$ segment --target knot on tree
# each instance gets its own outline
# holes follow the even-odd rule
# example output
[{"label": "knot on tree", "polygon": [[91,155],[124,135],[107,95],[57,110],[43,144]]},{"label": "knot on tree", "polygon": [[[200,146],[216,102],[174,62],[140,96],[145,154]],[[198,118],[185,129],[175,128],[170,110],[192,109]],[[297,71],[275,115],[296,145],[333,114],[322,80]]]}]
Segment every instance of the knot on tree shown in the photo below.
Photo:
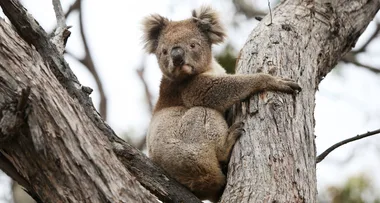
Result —
[{"label": "knot on tree", "polygon": [[26,123],[27,112],[28,106],[28,98],[30,94],[30,87],[26,87],[28,88],[22,90],[20,95],[12,101],[6,104],[0,108],[0,143],[2,143],[10,140],[18,134],[22,128]]}]

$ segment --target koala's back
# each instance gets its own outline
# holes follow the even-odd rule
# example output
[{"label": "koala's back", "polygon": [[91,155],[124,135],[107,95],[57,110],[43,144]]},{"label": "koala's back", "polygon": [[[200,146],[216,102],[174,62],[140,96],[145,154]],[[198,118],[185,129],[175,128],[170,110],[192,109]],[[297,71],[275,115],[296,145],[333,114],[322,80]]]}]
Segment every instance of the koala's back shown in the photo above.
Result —
[{"label": "koala's back", "polygon": [[153,116],[148,134],[147,142],[149,155],[153,161],[159,165],[175,178],[179,182],[187,187],[200,198],[204,197],[210,199],[210,195],[215,197],[216,201],[222,188],[225,184],[225,176],[221,171],[216,152],[217,142],[223,142],[219,139],[225,139],[228,129],[227,124],[222,114],[216,110],[204,107],[193,107],[189,109],[182,107],[169,107],[156,112]]}]

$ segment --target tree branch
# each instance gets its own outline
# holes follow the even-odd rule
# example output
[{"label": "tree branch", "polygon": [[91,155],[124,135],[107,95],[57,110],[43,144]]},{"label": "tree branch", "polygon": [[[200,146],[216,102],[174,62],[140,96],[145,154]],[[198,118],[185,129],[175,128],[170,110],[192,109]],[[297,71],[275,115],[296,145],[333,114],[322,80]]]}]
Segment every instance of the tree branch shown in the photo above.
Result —
[{"label": "tree branch", "polygon": [[380,129],[373,131],[369,131],[366,133],[359,135],[357,135],[353,137],[346,139],[333,145],[326,150],[324,152],[317,156],[316,161],[316,163],[318,163],[322,161],[327,155],[337,148],[343,145],[354,141],[359,140],[363,138],[378,134],[380,133]]},{"label": "tree branch", "polygon": [[76,10],[79,10],[79,4],[81,0],[76,0],[69,8],[67,12],[65,14],[65,18],[67,18],[71,13],[72,12]]},{"label": "tree branch", "polygon": [[54,32],[53,31],[53,36],[51,36],[51,40],[61,54],[63,54],[65,49],[65,47],[67,40],[71,33],[68,29],[71,27],[66,26],[65,17],[62,7],[60,3],[60,0],[52,0],[53,5],[56,17],[57,22],[57,26]]},{"label": "tree branch", "polygon": [[238,13],[239,12],[243,13],[247,18],[260,17],[264,16],[268,13],[255,9],[253,5],[248,3],[244,0],[232,0],[234,6]]},{"label": "tree branch", "polygon": [[57,21],[57,27],[60,28],[65,28],[66,26],[65,15],[62,8],[60,1],[61,0],[52,0],[53,5]]},{"label": "tree branch", "polygon": [[150,112],[153,112],[153,106],[152,95],[149,89],[148,85],[144,76],[145,68],[145,63],[144,65],[145,57],[146,56],[144,56],[141,61],[141,63],[140,67],[136,70],[137,74],[138,75],[141,82],[143,83],[145,95],[148,107]]},{"label": "tree branch", "polygon": [[84,47],[85,52],[85,56],[81,62],[86,66],[93,76],[96,82],[100,96],[100,100],[99,109],[100,113],[105,120],[106,120],[107,116],[107,98],[104,91],[102,83],[94,63],[88,44],[87,39],[85,35],[83,17],[83,13],[82,0],[80,0],[79,3],[79,18],[80,32],[82,39]]},{"label": "tree branch", "polygon": [[94,78],[95,80],[96,85],[97,85],[100,97],[99,111],[103,118],[103,119],[107,120],[107,98],[104,90],[103,85],[92,57],[88,44],[84,29],[82,2],[81,0],[76,0],[76,2],[72,5],[67,13],[72,12],[72,11],[77,9],[79,12],[79,19],[80,33],[84,47],[85,55],[82,59],[75,57],[70,53],[66,52],[72,56],[85,66],[89,71]]},{"label": "tree branch", "polygon": [[[38,121],[38,116],[34,114],[27,120],[31,129],[27,129],[30,135],[18,138],[22,140],[26,140],[35,147],[24,149],[18,139],[11,149],[15,152],[24,153],[23,150],[30,150],[23,156],[15,156],[12,164],[25,175],[29,170],[49,167],[59,172],[64,172],[64,166],[68,165],[86,174],[82,178],[101,177],[94,184],[85,186],[98,190],[109,184],[116,184],[112,190],[103,190],[99,193],[95,191],[86,201],[108,192],[118,196],[126,197],[129,193],[119,192],[129,184],[136,184],[135,180],[130,178],[129,172],[147,189],[157,196],[163,202],[201,202],[194,195],[152,163],[144,154],[118,137],[114,132],[103,120],[96,111],[87,93],[85,92],[63,57],[49,40],[47,34],[17,0],[1,0],[0,4],[3,10],[21,37],[28,43],[34,46],[39,53],[30,55],[36,57],[41,56],[44,63],[39,64],[37,68],[29,68],[19,72],[18,80],[8,81],[0,78],[0,82],[7,83],[0,86],[2,91],[16,91],[11,88],[14,83],[21,87],[32,82],[33,113],[38,112],[46,116],[40,118],[47,118],[56,119],[63,114],[70,114],[70,119],[64,117],[59,120],[64,123],[53,123],[41,125]],[[41,173],[37,177],[45,181],[33,185],[33,189],[37,189],[42,192],[40,184],[53,184],[58,187],[66,186],[73,179],[66,178],[70,173],[64,174],[53,181],[49,179],[49,174]],[[65,148],[65,150],[76,150],[74,151],[65,151],[64,155],[69,156],[73,153],[82,153],[82,157],[71,157],[80,159],[73,163],[67,163],[68,160],[56,157],[62,149],[56,145],[75,140],[82,143],[70,145],[73,149]],[[61,85],[53,84],[54,95],[47,96],[42,86],[45,82],[31,80],[47,80],[42,77],[51,78],[51,75],[55,76],[49,82],[53,83],[56,81]],[[7,65],[0,64],[0,71],[6,71],[0,75],[8,75],[4,73],[15,71],[24,65],[14,64],[16,60],[12,58],[11,62]],[[58,191],[50,191],[41,197],[47,199],[54,197],[69,198],[72,202],[74,197],[66,194],[74,192],[70,190],[65,192],[62,197]],[[120,174],[126,177],[119,177],[111,181],[107,180],[111,174],[104,176],[104,172]],[[6,33],[13,33],[12,29],[8,28],[4,21],[0,21],[0,32],[7,28]],[[69,124],[76,126],[70,131],[62,131],[67,128],[55,131],[50,128],[57,127],[68,127]],[[125,168],[117,166],[121,163],[113,162],[115,167],[109,168],[115,154]],[[1,46],[7,47],[14,39],[0,40]],[[95,172],[90,168],[81,168],[83,163],[88,163],[97,168]],[[18,46],[26,46],[10,53],[18,53],[23,50],[27,50],[27,46],[17,42]],[[33,161],[25,159],[18,164],[17,159],[28,157],[30,155],[35,156]],[[91,131],[85,131],[85,125],[81,125],[80,119],[90,127]],[[98,143],[105,137],[109,139],[106,143]],[[107,159],[98,153],[108,154],[111,158]],[[142,190],[137,187],[127,187],[128,191],[133,189]],[[36,175],[29,174],[29,178],[36,180]],[[149,196],[145,196],[146,202],[152,201]],[[4,49],[0,49],[0,54],[10,54],[7,52],[3,53]],[[37,75],[33,76],[21,76],[32,73]],[[110,196],[102,196],[103,200],[108,199]],[[50,96],[61,99],[50,100]],[[43,145],[49,141],[50,146]],[[126,168],[129,174],[123,172]],[[31,166],[24,168],[27,163]],[[37,74],[51,74],[42,76]],[[72,104],[65,104],[68,100]],[[50,117],[51,113],[54,113],[54,117]],[[103,148],[92,149],[97,146]],[[63,136],[62,132],[69,133]],[[75,198],[82,197],[77,194]],[[13,69],[8,65],[13,64]],[[64,97],[65,94],[70,98]],[[48,68],[43,64],[47,64]],[[107,143],[111,145],[111,149]]]},{"label": "tree branch", "polygon": [[347,63],[351,63],[357,66],[368,70],[373,72],[374,73],[378,74],[379,72],[380,74],[380,69],[375,67],[363,64],[359,62],[356,58],[356,54],[355,54],[351,52],[347,54],[342,58],[343,63],[344,62]]},{"label": "tree branch", "polygon": [[66,19],[68,15],[72,12],[76,10],[78,10],[79,14],[79,19],[80,33],[84,47],[85,55],[83,58],[79,58],[75,56],[71,53],[67,51],[65,52],[82,64],[90,73],[93,77],[98,88],[100,99],[99,107],[98,109],[103,118],[103,119],[107,120],[107,97],[101,80],[97,71],[97,69],[91,55],[91,53],[89,49],[87,40],[86,36],[84,32],[83,21],[83,17],[82,0],[76,0],[70,7],[66,13],[65,15]]},{"label": "tree branch", "polygon": [[377,21],[376,24],[376,28],[374,32],[366,42],[367,43],[364,43],[362,47],[355,51],[352,51],[353,54],[357,54],[365,51],[368,45],[379,35],[380,31],[380,22]]},{"label": "tree branch", "polygon": [[[137,73],[141,82],[143,83],[146,100],[148,107],[149,112],[152,113],[153,111],[154,106],[153,103],[152,95],[150,91],[146,80],[144,76],[145,68],[146,67],[145,64],[146,58],[144,55],[142,58],[140,67],[136,70]],[[139,150],[143,150],[146,146],[146,134],[148,133],[145,133],[142,138],[136,145],[136,146]]]}]

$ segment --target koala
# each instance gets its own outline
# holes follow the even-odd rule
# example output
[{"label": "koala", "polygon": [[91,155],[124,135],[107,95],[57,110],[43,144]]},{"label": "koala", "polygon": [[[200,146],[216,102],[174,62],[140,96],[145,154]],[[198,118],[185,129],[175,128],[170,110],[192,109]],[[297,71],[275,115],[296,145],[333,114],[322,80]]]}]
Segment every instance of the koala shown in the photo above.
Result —
[{"label": "koala", "polygon": [[157,14],[146,17],[143,22],[143,29],[146,52],[155,54],[163,75],[160,86],[159,97],[153,113],[148,132],[147,139],[148,156],[181,184],[185,186],[201,200],[209,200],[216,203],[223,192],[226,182],[226,176],[222,170],[221,163],[228,163],[231,151],[236,141],[243,132],[243,123],[237,122],[229,127],[224,117],[224,113],[234,104],[253,94],[264,91],[278,91],[286,93],[294,93],[301,90],[299,84],[287,79],[283,79],[262,73],[247,75],[228,75],[212,56],[212,45],[223,42],[226,35],[216,11],[206,5],[193,11],[191,18],[179,21],[172,21]]}]

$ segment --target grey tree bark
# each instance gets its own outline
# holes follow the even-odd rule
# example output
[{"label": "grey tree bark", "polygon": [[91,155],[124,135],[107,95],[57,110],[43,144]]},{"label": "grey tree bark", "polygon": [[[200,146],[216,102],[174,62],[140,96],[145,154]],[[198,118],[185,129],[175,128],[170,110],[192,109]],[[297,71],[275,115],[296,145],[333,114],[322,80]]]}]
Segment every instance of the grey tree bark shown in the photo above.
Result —
[{"label": "grey tree bark", "polygon": [[311,203],[316,202],[316,156],[314,128],[315,123],[314,119],[315,93],[321,80],[336,64],[338,60],[354,47],[358,38],[378,11],[380,6],[380,0],[335,0],[331,1],[305,0],[287,0],[280,3],[273,12],[273,18],[266,16],[250,35],[238,58],[237,73],[248,73],[263,72],[294,79],[300,84],[303,89],[299,94],[291,96],[283,94],[264,92],[251,98],[234,108],[235,119],[244,120],[246,133],[240,139],[234,148],[229,165],[228,182],[221,202],[304,202]]}]

